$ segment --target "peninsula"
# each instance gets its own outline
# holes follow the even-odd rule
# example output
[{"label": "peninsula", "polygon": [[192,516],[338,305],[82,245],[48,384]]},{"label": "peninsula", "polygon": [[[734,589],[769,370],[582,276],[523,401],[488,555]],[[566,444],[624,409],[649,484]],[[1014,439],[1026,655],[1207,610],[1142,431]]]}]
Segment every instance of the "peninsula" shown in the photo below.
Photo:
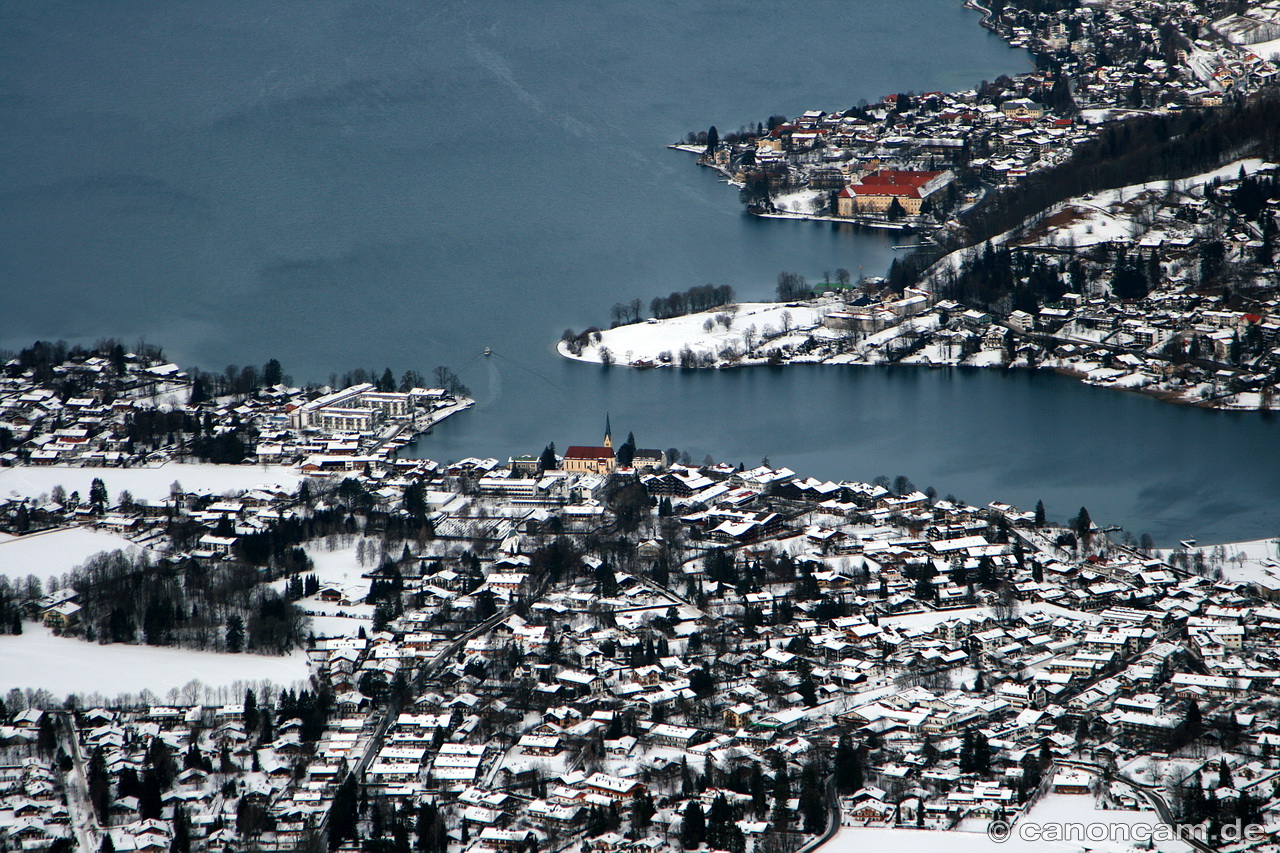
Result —
[{"label": "peninsula", "polygon": [[[811,286],[794,273],[779,276],[779,302],[723,304],[696,313],[632,323],[630,315],[610,329],[565,336],[559,353],[575,360],[640,367],[720,368],[797,363],[1050,368],[1096,385],[1148,393],[1167,401],[1220,409],[1271,411],[1280,379],[1280,289],[1275,278],[1257,272],[1261,241],[1216,238],[1220,222],[1255,186],[1273,184],[1275,167],[1248,159],[1184,181],[1128,187],[1065,201],[1026,225],[997,236],[980,247],[950,253],[936,262],[915,286],[895,287],[881,276],[852,283],[843,269],[830,281]],[[1202,288],[1203,274],[1230,267],[1256,270],[1239,290]],[[1004,289],[994,308],[985,296]]]},{"label": "peninsula", "polygon": [[845,269],[812,286],[794,273],[779,277],[778,307],[717,305],[678,320],[658,312],[639,329],[639,310],[615,312],[613,329],[566,335],[559,349],[567,358],[635,366],[722,367],[796,362],[1049,367],[1096,384],[1151,393],[1165,400],[1221,409],[1270,410],[1280,375],[1280,281],[1274,252],[1280,212],[1279,74],[1280,16],[1272,6],[1190,2],[1170,4],[1137,1],[1105,5],[1014,3],[985,9],[984,24],[1034,55],[1039,70],[956,93],[902,93],[839,112],[813,110],[721,136],[714,127],[679,144],[738,184],[748,213],[919,232],[909,254],[895,260],[886,275],[853,282]]}]

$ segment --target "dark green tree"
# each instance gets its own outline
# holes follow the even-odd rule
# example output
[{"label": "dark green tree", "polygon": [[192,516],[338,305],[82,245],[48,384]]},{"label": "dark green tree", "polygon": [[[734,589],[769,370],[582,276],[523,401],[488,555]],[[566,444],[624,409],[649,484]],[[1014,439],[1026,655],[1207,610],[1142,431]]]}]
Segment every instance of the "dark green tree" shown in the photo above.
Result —
[{"label": "dark green tree", "polygon": [[88,770],[88,783],[90,800],[101,822],[106,822],[110,796],[110,779],[102,746],[96,746],[91,754]]},{"label": "dark green tree", "polygon": [[791,796],[791,789],[785,760],[779,755],[775,754],[773,765],[774,784],[772,793],[773,799],[773,807],[771,818],[774,828],[781,832],[788,831],[791,821],[791,815],[787,804]]},{"label": "dark green tree", "polygon": [[283,383],[283,373],[281,364],[277,359],[271,358],[263,367],[261,375],[263,385],[267,387],[272,387]]},{"label": "dark green tree", "polygon": [[826,828],[827,820],[826,800],[821,789],[821,784],[817,767],[812,763],[808,763],[802,770],[799,802],[800,812],[803,818],[803,828],[806,833],[820,833]]},{"label": "dark green tree", "polygon": [[706,840],[706,826],[705,817],[699,801],[693,800],[685,808],[681,825],[680,838],[683,849],[694,850]]},{"label": "dark green tree", "polygon": [[630,467],[633,461],[636,448],[633,434],[629,434],[627,440],[615,451],[616,463],[618,467]]},{"label": "dark green tree", "polygon": [[763,817],[767,807],[766,789],[762,769],[759,762],[753,762],[749,783],[749,789],[752,802],[752,809],[757,818]]},{"label": "dark green tree", "polygon": [[348,775],[340,787],[330,808],[329,825],[329,850],[335,850],[346,841],[357,838],[358,799],[358,785],[354,775]]},{"label": "dark green tree", "polygon": [[89,494],[91,507],[96,514],[100,515],[104,513],[108,502],[108,493],[104,481],[100,478],[93,478],[91,485]]},{"label": "dark green tree", "polygon": [[556,469],[558,464],[556,455],[554,442],[548,444],[542,453],[539,460],[539,468],[544,471]]},{"label": "dark green tree", "polygon": [[243,619],[237,614],[232,614],[227,621],[225,641],[228,651],[235,653],[241,652],[244,648],[245,634]]},{"label": "dark green tree", "polygon": [[1092,528],[1092,522],[1089,514],[1087,508],[1082,506],[1072,524],[1073,529],[1082,537],[1086,536]]},{"label": "dark green tree", "polygon": [[191,390],[188,400],[188,405],[195,406],[208,401],[209,397],[204,381],[198,372],[193,378]]},{"label": "dark green tree", "polygon": [[190,829],[185,809],[181,806],[175,806],[172,824],[173,834],[169,853],[190,853],[191,847]]}]

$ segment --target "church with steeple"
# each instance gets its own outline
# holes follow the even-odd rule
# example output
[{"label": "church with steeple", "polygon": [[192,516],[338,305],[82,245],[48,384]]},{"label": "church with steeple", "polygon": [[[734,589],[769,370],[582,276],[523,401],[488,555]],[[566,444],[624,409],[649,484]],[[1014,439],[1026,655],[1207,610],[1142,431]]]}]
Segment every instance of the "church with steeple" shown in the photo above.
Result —
[{"label": "church with steeple", "polygon": [[599,446],[571,446],[566,449],[562,464],[564,471],[609,475],[616,467],[616,459],[612,437],[610,417],[607,413],[603,443]]}]

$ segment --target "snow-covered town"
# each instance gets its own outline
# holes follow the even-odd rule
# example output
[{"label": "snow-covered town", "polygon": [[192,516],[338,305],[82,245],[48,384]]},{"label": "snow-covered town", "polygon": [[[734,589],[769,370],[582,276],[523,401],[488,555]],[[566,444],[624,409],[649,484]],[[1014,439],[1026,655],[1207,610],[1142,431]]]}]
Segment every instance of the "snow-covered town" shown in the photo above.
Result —
[{"label": "snow-covered town", "polygon": [[[1126,530],[1080,506],[975,505],[895,472],[798,472],[770,459],[696,463],[688,449],[639,446],[637,408],[670,420],[704,405],[703,379],[647,373],[693,398],[606,370],[822,366],[1052,370],[1086,383],[1242,416],[1142,406],[1179,417],[1266,426],[1280,388],[1280,0],[967,0],[964,14],[1018,49],[1019,72],[955,92],[903,92],[687,136],[675,145],[737,192],[748,228],[865,239],[804,254],[823,273],[780,272],[773,301],[739,300],[725,283],[615,303],[610,328],[565,329],[555,353],[599,367],[565,366],[545,344],[546,324],[512,293],[562,307],[594,306],[568,280],[638,289],[673,275],[640,256],[675,249],[672,238],[622,237],[646,217],[729,257],[731,229],[700,232],[668,214],[619,219],[563,189],[595,183],[636,205],[665,174],[637,151],[609,150],[642,104],[624,86],[662,63],[641,51],[617,67],[575,47],[548,7],[540,24],[564,43],[509,46],[481,11],[391,10],[404,44],[371,40],[378,15],[343,8],[255,33],[233,76],[211,61],[233,39],[227,11],[149,25],[167,44],[159,78],[192,86],[206,75],[172,68],[191,27],[211,42],[208,74],[226,97],[182,88],[181,106],[232,136],[211,146],[184,129],[180,152],[138,143],[158,163],[203,160],[198,181],[142,176],[93,151],[85,177],[34,163],[41,187],[3,187],[28,242],[56,221],[86,289],[97,285],[104,245],[163,245],[165,259],[193,254],[217,273],[202,286],[250,307],[216,325],[206,293],[170,329],[195,328],[191,352],[219,353],[225,328],[315,366],[401,337],[410,353],[459,353],[496,329],[516,347],[525,331],[555,368],[602,382],[588,398],[549,377],[528,347],[506,361],[532,377],[502,412],[497,355],[488,346],[465,357],[490,367],[484,446],[414,441],[476,403],[452,368],[357,370],[296,384],[277,359],[211,372],[178,366],[155,344],[89,337],[99,325],[52,309],[35,334],[68,335],[0,355],[0,853],[859,853],[863,850],[1280,853],[1280,537],[1211,545]],[[439,116],[474,125],[444,91],[475,102],[516,134],[433,148]],[[520,226],[467,212],[497,164],[532,181],[513,204]],[[123,60],[70,39],[33,9],[13,31],[49,37],[21,56],[88,55],[95,70]],[[1196,486],[1190,524],[1232,503],[1267,507],[1275,489],[1238,494],[1214,471]],[[567,178],[514,152],[566,153],[572,136],[609,155],[608,181],[593,181],[580,156]],[[813,51],[805,73],[831,75],[816,48],[784,38],[739,48],[760,76],[790,79],[770,54]],[[61,133],[77,114],[27,114],[42,90],[23,77],[4,113]],[[264,186],[261,208],[287,211],[287,227],[218,206],[238,182]],[[64,211],[127,190],[108,239]],[[624,104],[617,112],[551,63],[567,54]],[[170,270],[143,255],[103,291],[131,312],[122,283]],[[53,79],[138,110],[156,97],[87,87],[69,67]],[[297,31],[314,67],[274,53],[273,37]],[[897,255],[883,276],[864,274],[854,245]],[[121,110],[102,138],[167,122]],[[337,62],[318,49],[348,28],[362,39]],[[787,405],[762,444],[806,427]],[[736,268],[757,276],[765,257],[797,263],[799,241]],[[997,458],[951,464],[957,476],[1010,463],[1003,446]],[[456,33],[466,62],[438,53],[437,33]],[[69,276],[44,251],[39,281]],[[656,136],[657,148],[689,126],[686,114]],[[379,312],[377,324],[343,310],[360,300]],[[475,149],[485,160],[460,169],[448,157]],[[1150,477],[1147,501],[1179,489]],[[338,168],[308,161],[331,145]],[[389,209],[405,219],[364,231]],[[850,464],[876,458],[868,441]],[[286,289],[288,311],[265,297]]]},{"label": "snow-covered town", "polygon": [[[1103,529],[1084,509],[970,505],[899,478],[834,483],[768,465],[693,465],[677,450],[644,449],[605,430],[602,442],[503,460],[374,460],[352,471],[273,469],[277,481],[250,485],[261,466],[188,465],[164,500],[120,502],[122,469],[101,469],[100,513],[51,515],[52,531],[18,536],[18,512],[49,506],[48,481],[83,475],[83,467],[15,468],[40,479],[0,479],[3,593],[0,837],[8,850],[427,850],[451,853],[513,850],[778,851],[857,848],[866,843],[987,845],[989,827],[1070,821],[1184,829],[1160,850],[1225,849],[1236,821],[1251,827],[1250,850],[1280,834],[1280,720],[1272,694],[1280,651],[1280,562],[1275,540],[1199,549],[1191,540],[1170,549]],[[62,678],[48,663],[111,653],[115,671]],[[131,570],[153,578],[134,604],[104,604],[99,587],[127,582]],[[80,547],[120,547],[69,566],[75,548],[38,544],[52,536],[98,537]],[[248,606],[199,585],[248,584]],[[226,470],[243,473],[246,485],[227,489]]]},{"label": "snow-covered town", "polygon": [[862,103],[845,110],[814,109],[792,118],[780,115],[734,132],[695,132],[673,147],[699,154],[699,162],[719,171],[738,187],[749,210],[759,216],[855,222],[868,227],[908,231],[960,230],[954,218],[989,194],[1068,162],[1082,145],[1098,139],[1112,123],[1191,108],[1210,109],[1241,102],[1272,85],[1280,74],[1280,21],[1274,3],[1252,5],[1202,0],[1175,3],[1126,0],[1106,3],[969,3],[984,13],[982,24],[1033,56],[1037,70],[1012,77],[1004,76],[966,91],[890,94],[877,104]]},{"label": "snow-covered town", "polygon": [[117,340],[104,340],[91,347],[69,346],[64,342],[37,342],[0,365],[0,465],[137,466],[175,461],[291,463],[347,469],[394,456],[394,452],[440,421],[473,405],[457,376],[447,367],[436,368],[434,375],[440,387],[425,388],[422,374],[408,370],[397,383],[389,368],[379,377],[359,369],[339,388],[336,375],[327,386],[292,387],[274,358],[261,368],[230,366],[221,374],[191,373],[164,359],[162,349],[142,342],[129,351]]}]

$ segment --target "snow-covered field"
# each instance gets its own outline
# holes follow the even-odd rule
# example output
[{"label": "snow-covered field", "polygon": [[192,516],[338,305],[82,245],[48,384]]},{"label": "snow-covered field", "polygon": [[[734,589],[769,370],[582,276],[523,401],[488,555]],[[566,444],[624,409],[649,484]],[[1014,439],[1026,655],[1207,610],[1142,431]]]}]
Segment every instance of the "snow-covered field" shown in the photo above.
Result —
[{"label": "snow-covered field", "polygon": [[139,546],[116,534],[84,528],[67,528],[25,536],[0,540],[0,573],[15,581],[34,575],[44,581],[51,577],[59,577],[83,563],[91,556],[105,551],[140,550]]},{"label": "snow-covered field", "polygon": [[[1280,584],[1280,539],[1265,539],[1203,547],[1191,550],[1193,554],[1197,551],[1204,554],[1207,562],[1216,564],[1220,560],[1224,574],[1229,580],[1248,583],[1265,579]],[[1167,551],[1163,557],[1169,557]]]},{"label": "snow-covered field", "polygon": [[[818,363],[838,365],[877,365],[895,360],[890,354],[901,338],[934,333],[942,320],[937,313],[920,314],[904,318],[851,344],[845,339],[845,333],[824,326],[826,315],[848,308],[837,293],[798,303],[746,303],[721,309],[666,320],[627,325],[601,332],[601,342],[586,346],[577,356],[570,352],[563,341],[559,346],[560,355],[573,359],[601,364],[606,348],[613,362],[639,367],[680,365],[684,349],[693,354],[697,367],[762,365],[770,363],[770,355],[775,349],[785,353],[788,363]],[[926,365],[963,364],[982,367],[1005,367],[1005,350],[983,350],[966,356],[961,347],[935,342],[900,360],[905,364]],[[832,344],[843,341],[849,350],[832,354]],[[805,344],[818,345],[805,351]]]},{"label": "snow-covered field", "polygon": [[1080,117],[1088,124],[1102,124],[1126,116],[1147,113],[1145,110],[1136,110],[1112,108],[1094,108],[1080,110]]},{"label": "snow-covered field", "polygon": [[[323,540],[310,542],[304,548],[314,564],[313,572],[321,584],[331,584],[339,586],[354,597],[364,598],[368,591],[371,582],[361,575],[377,567],[377,552],[371,557],[366,557],[367,566],[361,566],[358,556],[358,540],[353,539],[350,545],[329,549]],[[365,546],[372,552],[378,543],[377,539],[368,539]]]},{"label": "snow-covered field", "polygon": [[153,504],[162,503],[169,498],[171,484],[178,482],[186,492],[205,492],[217,495],[248,490],[260,485],[278,486],[290,492],[295,492],[303,477],[295,468],[282,466],[222,465],[183,463],[170,463],[157,467],[133,468],[102,468],[61,466],[39,467],[19,467],[0,469],[0,496],[21,498],[48,495],[56,485],[61,485],[67,492],[78,491],[82,497],[87,497],[93,478],[102,478],[110,498],[113,502],[121,489],[130,491],[134,499]]},{"label": "snow-covered field", "polygon": [[[1154,827],[1160,823],[1154,811],[1096,810],[1093,797],[1080,795],[1048,794],[1035,804],[1029,813],[1019,821],[1042,826],[1049,824],[1104,824],[1113,827]],[[1122,853],[1142,845],[1121,840],[1089,841],[1082,844],[1038,842],[1040,849],[1109,851]],[[1180,841],[1164,841],[1155,843],[1155,850],[1170,852],[1191,850],[1190,845]],[[1010,844],[1019,834],[1016,824]]]},{"label": "snow-covered field", "polygon": [[[317,637],[357,637],[363,627],[366,636],[370,636],[373,632],[373,621],[371,617],[316,615],[312,612],[311,619],[311,632]],[[309,605],[312,599],[305,599],[298,604],[309,612],[313,610]],[[367,606],[369,610],[373,610],[373,606]]]},{"label": "snow-covered field", "polygon": [[1243,46],[1249,51],[1262,60],[1271,60],[1280,57],[1280,39],[1277,39]]},{"label": "snow-covered field", "polygon": [[812,214],[816,212],[816,208],[821,204],[825,204],[826,192],[818,190],[803,189],[795,192],[779,195],[774,200],[774,207],[780,211],[801,214]]},{"label": "snow-covered field", "polygon": [[282,657],[245,654],[229,654],[162,647],[116,644],[102,645],[54,635],[50,629],[27,621],[22,635],[0,635],[0,691],[15,688],[47,689],[56,696],[99,693],[107,697],[147,690],[161,696],[196,679],[206,686],[221,686],[241,682],[268,680],[285,687],[308,678],[306,652],[298,651]]},{"label": "snow-covered field", "polygon": [[[1067,212],[1074,215],[1062,226],[1049,229],[1046,238],[1034,242],[1082,247],[1112,240],[1122,240],[1132,236],[1134,225],[1131,209],[1133,204],[1145,200],[1158,201],[1168,189],[1168,182],[1151,182],[1101,192],[1091,197],[1076,197],[1055,207],[1045,221],[1052,222],[1054,213]],[[1272,165],[1260,159],[1247,158],[1175,183],[1181,193],[1203,186],[1216,178],[1227,180],[1237,177],[1242,170],[1249,175]],[[992,242],[1003,242],[1008,236],[1003,235]]]},{"label": "snow-covered field", "polygon": [[948,853],[994,853],[999,850],[1014,853],[1029,853],[1053,849],[1046,846],[1029,845],[1014,838],[1001,845],[989,840],[985,834],[962,832],[945,832],[899,828],[866,828],[842,826],[831,840],[817,848],[813,853],[863,853],[867,851],[894,851],[898,853],[934,853],[944,850]]},{"label": "snow-covered field", "polygon": [[[662,320],[654,320],[623,326],[602,332],[601,346],[589,346],[578,356],[572,355],[562,342],[559,347],[560,354],[566,357],[598,363],[602,362],[601,348],[606,346],[616,363],[625,364],[644,361],[661,364],[663,357],[678,364],[681,349],[687,345],[695,354],[708,353],[716,357],[729,346],[743,353],[748,336],[756,343],[791,330],[810,330],[820,326],[825,314],[837,309],[836,303],[823,300],[789,306],[781,303],[741,303],[707,312]],[[803,334],[793,341],[795,334],[777,338],[778,344],[803,340]],[[715,321],[720,314],[729,317],[729,325]],[[711,328],[705,328],[711,320]]]},{"label": "snow-covered field", "polygon": [[[981,607],[947,609],[894,616],[887,616],[879,618],[879,624],[883,626],[892,626],[904,629],[929,629],[943,622],[963,617],[991,616],[991,608]],[[1093,623],[1101,621],[1101,616],[1081,611],[1071,610],[1045,602],[1019,602],[1018,611],[1022,613],[1040,613],[1056,618],[1064,618],[1076,621]]]}]

